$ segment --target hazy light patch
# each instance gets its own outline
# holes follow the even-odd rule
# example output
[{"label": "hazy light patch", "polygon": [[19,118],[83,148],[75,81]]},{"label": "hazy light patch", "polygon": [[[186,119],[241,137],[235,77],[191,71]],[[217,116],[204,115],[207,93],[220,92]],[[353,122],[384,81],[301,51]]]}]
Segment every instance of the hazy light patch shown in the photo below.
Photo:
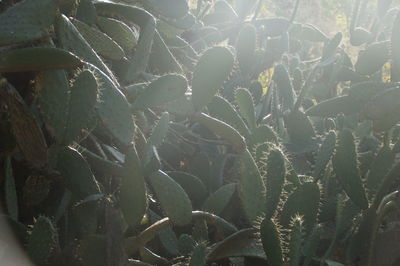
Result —
[{"label": "hazy light patch", "polygon": [[0,265],[9,266],[7,265],[18,266],[34,266],[29,260],[24,252],[17,242],[13,234],[10,230],[8,225],[6,223],[4,218],[0,218]]}]

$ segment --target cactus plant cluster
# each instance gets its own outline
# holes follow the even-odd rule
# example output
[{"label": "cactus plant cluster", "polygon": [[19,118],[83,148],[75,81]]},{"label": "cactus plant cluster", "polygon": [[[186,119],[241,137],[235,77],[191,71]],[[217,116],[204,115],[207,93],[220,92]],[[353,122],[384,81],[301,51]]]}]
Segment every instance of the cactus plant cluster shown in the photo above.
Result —
[{"label": "cactus plant cluster", "polygon": [[[324,33],[317,26],[296,21],[296,13],[302,2],[297,1],[291,18],[263,17],[259,11],[264,1],[225,0],[197,1],[192,6],[185,0],[22,0],[2,7],[0,17],[0,176],[2,219],[8,223],[19,243],[35,265],[194,265],[382,265],[377,256],[377,241],[386,225],[393,223],[393,213],[398,212],[398,178],[400,174],[400,11],[388,1],[377,1],[377,12],[369,30],[360,21],[364,10],[360,0],[356,0],[348,33]],[[343,44],[346,40],[360,53],[351,56]],[[394,257],[387,265],[398,265],[399,257]]]}]

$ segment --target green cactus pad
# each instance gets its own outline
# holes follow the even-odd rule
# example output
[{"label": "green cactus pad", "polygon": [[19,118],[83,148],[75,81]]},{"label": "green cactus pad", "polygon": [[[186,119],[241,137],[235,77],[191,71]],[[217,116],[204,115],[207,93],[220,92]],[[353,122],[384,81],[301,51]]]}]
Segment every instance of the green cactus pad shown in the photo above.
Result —
[{"label": "green cactus pad", "polygon": [[312,42],[325,42],[328,38],[320,29],[313,25],[309,24],[305,25],[302,25],[301,30],[301,34],[300,38],[304,40],[308,40]]},{"label": "green cactus pad", "polygon": [[[160,241],[168,253],[172,254],[173,255],[178,255],[180,251],[179,248],[179,240],[176,235],[172,228],[172,226],[168,226],[160,231],[158,236],[160,240]],[[149,212],[150,221],[151,223],[155,223],[163,218],[161,217],[155,213],[150,209]]]},{"label": "green cactus pad", "polygon": [[366,189],[368,189],[368,195],[371,200],[376,191],[379,187],[384,178],[389,171],[393,165],[395,158],[395,154],[390,148],[385,145],[379,151],[377,155],[370,168],[366,181]]},{"label": "green cactus pad", "polygon": [[137,43],[139,38],[139,34],[137,29],[129,26],[122,21],[111,18],[103,17],[99,16],[97,19],[97,24],[102,31],[110,37],[116,42],[123,48],[126,53],[131,50],[135,47]]},{"label": "green cactus pad", "polygon": [[62,15],[56,19],[55,28],[59,44],[62,48],[66,50],[71,52],[85,61],[94,65],[109,76],[113,81],[115,78],[111,71],[88,43],[81,35],[78,30],[66,16]]},{"label": "green cactus pad", "polygon": [[254,104],[252,96],[249,90],[244,88],[237,88],[235,92],[235,99],[237,104],[239,108],[240,114],[243,116],[246,121],[251,131],[253,131],[256,127],[256,117]]},{"label": "green cactus pad", "polygon": [[40,74],[35,83],[38,91],[37,102],[38,108],[44,121],[50,129],[50,133],[59,144],[63,141],[65,131],[66,123],[68,117],[69,99],[70,88],[66,72],[63,70],[55,70],[53,71],[47,71]]},{"label": "green cactus pad", "polygon": [[0,53],[0,72],[20,72],[35,71],[59,69],[74,69],[82,65],[82,61],[78,57],[71,53],[61,49],[49,47],[33,47],[31,48],[24,48],[4,51]]},{"label": "green cactus pad", "polygon": [[50,256],[53,250],[56,246],[58,239],[57,232],[52,222],[48,217],[40,216],[36,221],[33,227],[33,229],[29,238],[27,246],[27,251],[30,257],[35,264],[40,265],[47,265]]},{"label": "green cactus pad", "polygon": [[400,121],[400,105],[398,105],[393,111],[388,113],[387,116],[381,119],[373,121],[373,127],[374,131],[385,131],[389,130],[394,126]]},{"label": "green cactus pad", "polygon": [[130,54],[131,59],[128,65],[121,69],[122,73],[121,76],[122,80],[128,83],[134,82],[141,73],[145,71],[147,67],[153,40],[156,28],[156,21],[153,15],[141,8],[135,6],[112,2],[100,1],[95,3],[95,6],[98,14],[108,16],[116,16],[127,22],[137,24],[140,28],[140,34],[138,42],[135,48],[135,51]]},{"label": "green cactus pad", "polygon": [[260,234],[263,247],[265,253],[268,261],[270,265],[279,266],[283,266],[283,244],[281,238],[280,233],[275,222],[270,219],[265,218],[262,222],[260,228]]},{"label": "green cactus pad", "polygon": [[144,156],[141,158],[144,169],[144,175],[146,176],[149,174],[158,170],[162,167],[160,158],[157,150],[156,147],[149,142],[146,146]]},{"label": "green cactus pad", "polygon": [[97,89],[98,85],[96,79],[90,71],[86,70],[81,72],[72,85],[70,91],[70,96],[68,112],[68,118],[66,122],[65,135],[64,133],[63,143],[68,144],[72,142],[80,134],[82,129],[88,126],[90,118],[94,113],[94,107],[96,103],[98,94],[98,90]]},{"label": "green cactus pad", "polygon": [[[210,49],[218,43],[222,42],[223,40],[221,33],[216,27],[205,26],[197,29],[193,29],[193,33],[197,37],[193,37],[197,40],[194,42],[192,42],[191,46],[198,52],[204,51],[205,50]],[[212,47],[210,48],[207,47]]]},{"label": "green cactus pad", "polygon": [[389,114],[397,109],[400,105],[398,100],[400,96],[400,87],[393,87],[395,88],[388,89],[378,94],[372,98],[370,102],[366,104],[365,111],[365,115],[369,118],[373,120],[377,120],[385,118]]},{"label": "green cactus pad", "polygon": [[363,106],[359,102],[354,100],[351,96],[338,96],[321,102],[317,104],[306,110],[306,115],[309,116],[332,117],[336,116],[337,114],[342,113],[346,115],[349,115],[357,113],[361,111]]},{"label": "green cactus pad", "polygon": [[196,112],[192,103],[186,96],[187,95],[184,95],[174,100],[161,105],[160,107],[165,110],[172,114],[181,116],[186,117],[190,117]]},{"label": "green cactus pad", "polygon": [[306,233],[310,233],[316,222],[317,216],[319,209],[320,193],[320,189],[316,183],[307,182],[301,185],[289,195],[289,196],[283,207],[280,219],[282,227],[288,228],[293,217],[297,214],[303,216]]},{"label": "green cactus pad", "polygon": [[[277,37],[282,35],[286,32],[287,32],[289,25],[290,27],[290,22],[288,19],[284,18],[260,18],[255,21],[255,25],[258,26],[264,26],[265,28],[266,29],[264,33],[266,37]],[[247,2],[243,1],[244,5],[248,5]]]},{"label": "green cactus pad", "polygon": [[192,206],[189,198],[183,188],[170,177],[165,173],[159,170],[159,171],[152,173],[148,178],[148,179],[154,190],[155,194],[159,201],[163,210],[165,211],[167,216],[171,219],[172,223],[176,224],[181,226],[186,225],[191,222],[192,216]]},{"label": "green cactus pad", "polygon": [[[369,248],[372,243],[371,238],[372,233],[374,229],[374,223],[376,219],[376,208],[370,208],[362,212],[362,216],[358,219],[357,224],[357,231],[355,231],[347,241],[349,241],[347,246],[346,255],[346,259],[349,261],[353,261],[356,259],[361,258],[365,261],[368,256]],[[366,265],[365,263],[362,264]]]},{"label": "green cactus pad", "polygon": [[357,101],[366,102],[373,98],[375,96],[381,93],[387,89],[394,88],[400,85],[400,83],[396,82],[385,82],[371,81],[368,81],[364,82],[360,82],[353,85],[349,88],[349,96],[350,96]]},{"label": "green cactus pad", "polygon": [[175,74],[169,74],[160,77],[151,82],[138,96],[133,104],[133,108],[141,110],[151,107],[159,107],[159,106],[167,103],[172,102],[178,98],[183,96],[187,89],[188,84],[186,79],[184,76]]},{"label": "green cactus pad", "polygon": [[238,188],[239,196],[243,206],[244,211],[247,217],[247,220],[251,222],[259,218],[259,217],[265,209],[265,187],[258,168],[250,152],[247,149],[240,157],[239,184]]},{"label": "green cactus pad", "polygon": [[96,110],[104,126],[111,134],[115,138],[126,145],[132,141],[134,133],[134,123],[132,118],[130,105],[125,97],[114,82],[105,74],[95,66],[89,64],[91,71],[92,69],[98,81],[99,87],[99,100],[96,105]]},{"label": "green cactus pad", "polygon": [[303,79],[304,79],[302,70],[298,69],[300,68],[295,68],[292,74],[292,79],[293,89],[296,91],[300,91],[303,85]]},{"label": "green cactus pad", "polygon": [[266,179],[265,183],[266,187],[266,202],[265,219],[271,219],[274,215],[280,199],[286,175],[285,157],[279,149],[271,149],[267,157],[266,166]]},{"label": "green cactus pad", "polygon": [[209,129],[218,135],[222,137],[235,147],[235,150],[240,153],[244,152],[246,149],[246,144],[244,138],[240,135],[238,131],[229,125],[222,121],[202,113],[192,116],[192,120],[201,124]]},{"label": "green cactus pad", "polygon": [[274,67],[274,69],[273,80],[276,84],[279,96],[282,100],[282,106],[283,110],[292,109],[295,103],[296,99],[296,95],[294,92],[292,84],[290,79],[289,74],[285,66],[281,64],[280,64]]},{"label": "green cactus pad", "polygon": [[112,39],[104,33],[95,28],[92,27],[78,20],[74,19],[75,20],[71,20],[80,33],[94,50],[100,55],[104,56],[106,58],[114,60],[120,60],[126,56],[122,48]]},{"label": "green cactus pad", "polygon": [[284,120],[287,128],[287,132],[289,136],[291,143],[296,143],[305,144],[309,143],[312,138],[315,137],[315,132],[310,120],[303,112],[294,110],[284,117]]},{"label": "green cactus pad", "polygon": [[336,142],[336,135],[335,131],[330,131],[326,136],[322,144],[319,149],[317,154],[315,158],[315,163],[314,167],[313,176],[315,179],[319,179],[324,171],[332,156],[335,148]]},{"label": "green cactus pad", "polygon": [[247,139],[250,136],[250,132],[247,126],[234,108],[232,104],[223,97],[216,95],[218,96],[214,96],[210,103],[207,106],[210,115],[214,117],[227,123],[236,129],[241,135]]},{"label": "green cactus pad", "polygon": [[303,250],[304,255],[305,259],[304,258],[303,266],[307,266],[311,265],[312,258],[314,257],[317,251],[318,250],[322,235],[324,234],[324,227],[319,224],[317,224],[307,238],[304,245]]},{"label": "green cactus pad", "polygon": [[354,138],[351,132],[347,128],[346,130],[341,131],[338,137],[338,145],[336,149],[336,152],[332,160],[334,170],[338,179],[344,190],[351,200],[358,206],[362,209],[368,208],[368,203],[362,183],[357,163],[357,156]]},{"label": "green cactus pad", "polygon": [[326,62],[330,61],[331,58],[335,56],[336,52],[337,49],[341,41],[342,41],[343,35],[341,32],[338,32],[337,34],[328,41],[326,42],[322,53],[321,64],[325,64],[323,63]]},{"label": "green cactus pad", "polygon": [[196,245],[196,241],[193,238],[193,237],[187,234],[182,234],[179,238],[178,243],[179,251],[181,254],[188,255],[193,252],[194,249]]},{"label": "green cactus pad", "polygon": [[201,209],[207,212],[209,212],[218,215],[221,213],[228,204],[236,190],[236,184],[227,184],[221,187],[208,197],[204,202]]},{"label": "green cactus pad", "polygon": [[366,175],[370,168],[372,164],[376,157],[374,151],[366,151],[368,152],[363,152],[358,154],[358,158],[360,165],[359,164],[360,172],[361,176],[366,176]]},{"label": "green cactus pad", "polygon": [[144,179],[142,166],[135,149],[133,147],[128,153],[125,160],[123,174],[121,181],[120,192],[120,202],[119,202],[121,210],[127,223],[132,226],[137,225],[141,220],[147,209],[147,198],[146,187]]},{"label": "green cactus pad", "polygon": [[250,24],[246,24],[240,31],[236,43],[236,52],[240,70],[243,75],[247,75],[251,74],[254,67],[254,61],[257,37],[256,28]]},{"label": "green cactus pad", "polygon": [[85,199],[80,202],[72,207],[70,215],[71,215],[71,226],[76,233],[80,235],[86,235],[95,233],[98,227],[99,223],[98,214],[97,216],[99,203],[95,200],[87,200]]},{"label": "green cactus pad", "polygon": [[178,35],[169,35],[165,36],[164,34],[165,39],[164,40],[167,46],[170,47],[171,51],[174,52],[182,51],[187,57],[193,60],[197,60],[199,58],[198,54],[188,42]]},{"label": "green cactus pad", "polygon": [[196,153],[194,157],[192,159],[189,165],[189,172],[194,175],[200,178],[200,180],[207,186],[205,187],[210,187],[211,182],[211,164],[210,159],[207,153],[203,151],[203,152]]},{"label": "green cactus pad", "polygon": [[93,194],[99,194],[100,190],[99,186],[87,162],[77,150],[70,148],[65,148],[59,152],[58,157],[57,169],[65,179],[66,185],[70,191],[74,193],[78,197],[82,199]]},{"label": "green cactus pad", "polygon": [[172,172],[166,172],[169,176],[177,182],[185,191],[191,200],[193,205],[200,205],[204,200],[207,196],[207,189],[205,185],[201,179],[194,175],[184,172],[174,171],[170,171]]},{"label": "green cactus pad", "polygon": [[154,74],[177,73],[183,73],[182,68],[170,50],[165,43],[159,32],[156,30],[154,37],[150,55],[148,65],[149,69],[151,69]]},{"label": "green cactus pad", "polygon": [[125,87],[126,95],[127,98],[130,103],[133,103],[140,93],[144,91],[148,85],[148,83],[144,82],[140,83],[137,83],[129,85]]},{"label": "green cactus pad", "polygon": [[141,262],[151,265],[166,265],[168,262],[168,260],[159,255],[155,253],[149,249],[145,247],[141,247],[139,251]]},{"label": "green cactus pad", "polygon": [[41,38],[49,34],[48,31],[54,20],[56,15],[56,2],[52,0],[25,0],[17,3],[0,14],[0,46],[15,44],[23,42],[30,42]]},{"label": "green cactus pad", "polygon": [[232,6],[227,1],[223,0],[219,0],[214,3],[213,10],[213,12],[211,12],[205,15],[202,19],[205,25],[216,25],[222,23],[227,23],[233,20],[238,18],[238,16],[236,12]]},{"label": "green cactus pad", "polygon": [[151,135],[148,139],[148,143],[157,147],[158,146],[160,146],[163,142],[168,130],[169,124],[169,113],[165,112],[161,115],[160,119],[157,124],[154,128]]},{"label": "green cactus pad", "polygon": [[79,258],[84,266],[96,265],[99,266],[107,266],[107,239],[105,235],[95,234],[91,234],[84,237],[83,239],[79,240],[79,251],[78,249]]},{"label": "green cactus pad", "polygon": [[271,143],[266,142],[255,146],[255,154],[254,159],[259,166],[266,161],[267,158],[266,157],[270,150],[273,148]]},{"label": "green cactus pad", "polygon": [[389,44],[386,40],[385,42],[379,42],[373,43],[366,48],[366,49],[359,52],[357,60],[354,66],[357,73],[364,75],[371,75],[375,73],[382,68],[385,63],[389,60]]},{"label": "green cactus pad", "polygon": [[363,81],[367,79],[365,76],[359,74],[352,69],[352,67],[348,67],[348,66],[343,65],[337,69],[334,74],[332,78],[336,81],[340,82],[345,81],[351,81],[355,83],[357,83]]},{"label": "green cactus pad", "polygon": [[303,237],[303,232],[304,228],[303,224],[303,220],[301,216],[297,216],[292,219],[290,226],[291,228],[289,243],[289,254],[288,252],[289,264],[291,266],[296,266],[300,265],[300,262],[302,254],[301,248],[302,248]]},{"label": "green cactus pad", "polygon": [[267,142],[278,144],[278,139],[276,134],[272,128],[270,126],[266,125],[261,125],[252,130],[250,138],[252,146],[253,145],[255,145]]},{"label": "green cactus pad", "polygon": [[192,82],[192,101],[196,110],[200,110],[210,102],[215,94],[221,87],[232,71],[234,60],[233,56],[229,49],[225,47],[220,47],[216,46],[206,50],[200,58],[194,70]]},{"label": "green cactus pad", "polygon": [[91,26],[96,23],[97,15],[96,10],[92,1],[90,0],[80,0],[79,4],[76,11],[76,18],[84,23]]},{"label": "green cactus pad", "polygon": [[355,29],[350,32],[350,43],[354,46],[359,46],[366,43],[371,39],[372,35],[369,31],[365,29],[360,27],[356,27]]},{"label": "green cactus pad", "polygon": [[206,243],[198,243],[194,248],[190,259],[189,266],[205,266],[206,264],[207,247]]},{"label": "green cactus pad", "polygon": [[346,232],[351,229],[352,226],[354,222],[355,217],[360,213],[361,209],[355,205],[352,201],[343,195],[339,195],[338,197],[338,201],[336,219],[336,223],[335,240],[341,241],[342,240],[346,237]]},{"label": "green cactus pad", "polygon": [[371,99],[371,101],[366,104],[365,109],[365,115],[369,118],[373,120],[373,129],[376,131],[384,131],[388,130],[396,124],[400,119],[400,105],[398,102],[398,98],[400,95],[400,87],[396,85],[396,87],[386,90],[378,94]]},{"label": "green cactus pad", "polygon": [[204,221],[195,221],[193,226],[192,229],[192,235],[194,239],[198,242],[202,242],[209,241],[209,229],[206,221],[202,220]]},{"label": "green cactus pad", "polygon": [[107,1],[96,1],[94,4],[96,8],[98,14],[103,16],[116,17],[120,18],[125,21],[139,25],[139,27],[143,27],[148,23],[155,23],[154,18],[149,12],[142,8],[135,6],[127,4],[113,2]]},{"label": "green cactus pad", "polygon": [[207,262],[210,262],[233,257],[248,257],[257,258],[265,261],[265,254],[261,246],[260,239],[257,234],[257,230],[253,228],[247,228],[232,234],[221,241],[212,246],[208,254],[207,258]]}]

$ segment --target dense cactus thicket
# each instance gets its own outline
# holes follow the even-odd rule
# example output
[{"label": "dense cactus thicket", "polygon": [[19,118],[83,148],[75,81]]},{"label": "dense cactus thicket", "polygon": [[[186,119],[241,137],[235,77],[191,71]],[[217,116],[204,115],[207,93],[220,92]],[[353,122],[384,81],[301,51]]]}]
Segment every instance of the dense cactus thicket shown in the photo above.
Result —
[{"label": "dense cactus thicket", "polygon": [[[400,12],[392,1],[378,0],[368,28],[358,20],[365,13],[363,1],[355,0],[348,33],[320,31],[319,26],[297,22],[296,14],[303,1],[296,1],[290,17],[263,17],[262,1],[236,0],[192,1],[190,7],[187,0],[23,0],[2,2],[0,10],[0,158],[1,220],[9,224],[18,242],[35,265],[97,266],[156,265],[291,265],[373,265],[394,266],[400,264],[398,222],[400,161]],[[0,245],[0,265],[12,253],[6,245]]]}]

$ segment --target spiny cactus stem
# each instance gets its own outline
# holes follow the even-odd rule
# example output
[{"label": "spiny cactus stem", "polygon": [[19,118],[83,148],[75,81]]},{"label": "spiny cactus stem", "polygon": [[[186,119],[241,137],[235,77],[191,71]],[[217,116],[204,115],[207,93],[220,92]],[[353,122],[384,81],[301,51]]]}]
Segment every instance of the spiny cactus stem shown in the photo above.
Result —
[{"label": "spiny cactus stem", "polygon": [[[163,229],[172,224],[171,220],[169,218],[165,218],[158,221],[147,228],[143,231],[137,236],[127,238],[125,241],[125,247],[127,254],[132,254],[136,252],[143,247],[150,241]],[[201,211],[192,211],[192,218],[194,222],[197,220],[205,220],[208,224],[217,226],[221,229],[228,235],[229,235],[237,231],[235,227],[223,219],[213,214],[207,212]]]}]

